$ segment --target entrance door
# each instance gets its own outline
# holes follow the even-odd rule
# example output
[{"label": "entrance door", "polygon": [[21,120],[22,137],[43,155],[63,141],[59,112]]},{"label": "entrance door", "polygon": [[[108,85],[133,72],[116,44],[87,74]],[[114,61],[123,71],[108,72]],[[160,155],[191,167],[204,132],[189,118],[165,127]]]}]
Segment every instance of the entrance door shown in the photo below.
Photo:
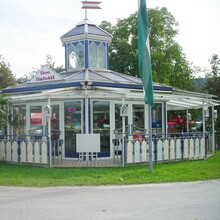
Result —
[{"label": "entrance door", "polygon": [[65,102],[64,105],[64,116],[65,144],[65,157],[77,158],[79,156],[77,152],[76,154],[76,135],[77,133],[80,134],[82,130],[82,112],[81,101],[73,101],[69,102]]}]

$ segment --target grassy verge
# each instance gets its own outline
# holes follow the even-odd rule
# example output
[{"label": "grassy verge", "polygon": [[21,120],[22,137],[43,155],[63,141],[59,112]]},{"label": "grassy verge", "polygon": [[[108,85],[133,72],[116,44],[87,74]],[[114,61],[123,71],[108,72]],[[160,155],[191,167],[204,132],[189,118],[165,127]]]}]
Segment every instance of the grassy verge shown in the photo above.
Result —
[{"label": "grassy verge", "polygon": [[121,168],[43,168],[19,165],[0,163],[0,185],[9,186],[30,186],[35,187],[58,186],[104,185],[117,184],[117,185],[130,184],[162,183],[163,182],[193,181],[212,179],[220,179],[220,151],[217,151],[216,155],[206,160],[196,161],[186,161],[170,163],[154,164],[154,168],[153,173],[149,173],[149,169],[147,165],[132,165]]}]

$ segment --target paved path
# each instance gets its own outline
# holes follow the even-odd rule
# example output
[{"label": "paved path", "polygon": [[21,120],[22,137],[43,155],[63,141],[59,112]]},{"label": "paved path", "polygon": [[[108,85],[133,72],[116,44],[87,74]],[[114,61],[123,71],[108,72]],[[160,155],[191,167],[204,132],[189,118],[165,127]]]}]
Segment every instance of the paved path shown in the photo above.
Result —
[{"label": "paved path", "polygon": [[204,181],[184,183],[153,184],[143,185],[115,186],[83,187],[59,187],[37,188],[11,187],[4,187],[0,186],[0,219],[5,220],[24,220],[28,219],[35,220],[50,220],[80,219],[93,220],[105,219],[148,220],[220,220],[220,180],[214,180],[212,181]]}]

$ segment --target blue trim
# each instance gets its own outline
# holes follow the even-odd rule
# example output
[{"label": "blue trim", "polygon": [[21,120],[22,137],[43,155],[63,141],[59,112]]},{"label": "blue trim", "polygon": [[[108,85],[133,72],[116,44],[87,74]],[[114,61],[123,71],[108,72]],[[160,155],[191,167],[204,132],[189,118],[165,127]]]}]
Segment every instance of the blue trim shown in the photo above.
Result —
[{"label": "blue trim", "polygon": [[28,87],[16,88],[6,89],[2,90],[2,93],[7,93],[24,92],[32,91],[47,90],[51,89],[64,88],[77,86],[81,86],[81,83],[79,82],[74,82],[70,83],[65,83],[49,85],[33,86],[35,85]]},{"label": "blue trim", "polygon": [[89,58],[88,53],[89,53],[88,46],[88,40],[85,40],[85,68],[89,68],[89,61],[88,56]]},{"label": "blue trim", "polygon": [[69,153],[65,153],[65,157],[68,158],[79,158],[79,153],[73,152],[67,152]]},{"label": "blue trim", "polygon": [[[111,87],[122,88],[139,89],[143,89],[143,85],[126,84],[124,84],[110,83],[98,82],[94,82],[93,81],[92,86],[96,86]],[[174,90],[170,87],[169,87],[153,86],[154,90],[167,91],[172,91]]]},{"label": "blue trim", "polygon": [[99,152],[98,154],[98,158],[103,157],[110,157],[110,151],[106,151],[104,152]]}]

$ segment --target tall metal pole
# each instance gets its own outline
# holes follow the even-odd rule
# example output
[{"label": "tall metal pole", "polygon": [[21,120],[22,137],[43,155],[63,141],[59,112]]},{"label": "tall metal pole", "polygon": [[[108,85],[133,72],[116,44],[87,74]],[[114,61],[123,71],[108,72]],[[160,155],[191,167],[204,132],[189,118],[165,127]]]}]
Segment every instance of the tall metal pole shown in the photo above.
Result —
[{"label": "tall metal pole", "polygon": [[152,173],[153,171],[153,153],[152,138],[152,122],[151,111],[151,107],[148,103],[148,121],[149,137],[149,172]]}]

